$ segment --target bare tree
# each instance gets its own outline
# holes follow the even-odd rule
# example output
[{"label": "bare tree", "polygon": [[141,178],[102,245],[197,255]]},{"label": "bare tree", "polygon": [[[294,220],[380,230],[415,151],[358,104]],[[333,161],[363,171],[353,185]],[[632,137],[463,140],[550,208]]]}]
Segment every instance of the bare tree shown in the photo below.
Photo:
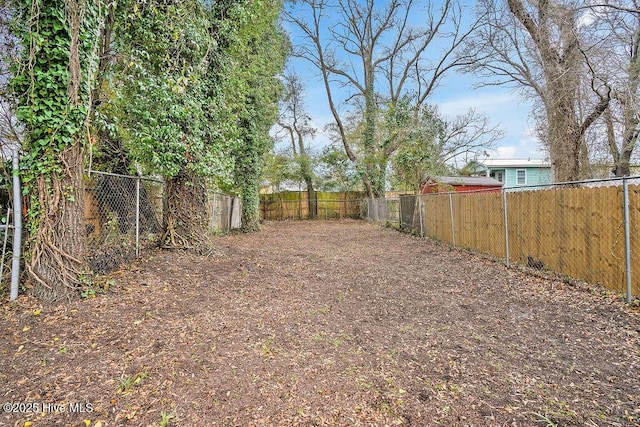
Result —
[{"label": "bare tree", "polygon": [[[300,0],[285,12],[286,19],[296,27],[302,35],[300,44],[294,37],[294,43],[298,48],[296,54],[306,59],[319,70],[340,139],[348,158],[359,166],[365,188],[370,197],[381,197],[384,193],[388,159],[396,148],[395,140],[380,141],[376,138],[378,114],[381,106],[392,107],[404,96],[411,93],[417,113],[447,72],[457,67],[471,64],[472,57],[462,55],[462,44],[474,30],[475,22],[466,27],[463,23],[461,6],[454,0],[444,0],[437,9],[430,3],[413,0],[389,0],[382,5],[372,0]],[[363,131],[359,142],[351,139],[345,126],[345,120],[357,103],[362,110]],[[411,25],[417,18],[424,24],[418,28]],[[354,147],[358,142],[362,148],[358,154]]]},{"label": "bare tree", "polygon": [[312,219],[317,216],[317,199],[313,182],[314,178],[308,146],[305,142],[309,137],[314,138],[316,130],[311,124],[311,119],[305,110],[304,96],[305,92],[304,84],[299,75],[289,71],[283,78],[284,88],[283,98],[281,102],[280,111],[277,123],[281,129],[276,135],[277,139],[287,140],[290,144],[295,161],[298,165],[300,174],[306,185],[308,200],[309,215]]},{"label": "bare tree", "polygon": [[612,89],[611,102],[603,115],[606,132],[606,146],[613,161],[613,173],[617,176],[630,175],[630,163],[635,150],[640,132],[640,59],[639,55],[640,41],[640,6],[637,0],[633,0],[590,9],[597,31],[592,32],[602,41],[598,46],[600,72]]},{"label": "bare tree", "polygon": [[[435,106],[424,105],[418,116],[409,117],[408,123],[401,123],[397,140],[400,145],[392,157],[393,171],[400,181],[411,185],[415,192],[419,192],[422,184],[429,176],[449,173],[451,169],[451,164],[459,162],[468,163],[470,159],[475,158],[493,148],[495,141],[503,136],[503,132],[496,126],[491,124],[486,116],[478,113],[474,110],[470,109],[464,113],[452,118],[443,117]],[[396,123],[400,121],[397,117],[392,120]]]},{"label": "bare tree", "polygon": [[[491,79],[488,84],[512,84],[538,99],[542,107],[544,120],[539,126],[543,133],[543,140],[549,150],[555,181],[570,181],[582,178],[589,164],[589,159],[585,136],[587,130],[603,113],[609,104],[611,96],[610,88],[596,71],[589,56],[592,45],[587,44],[585,34],[587,27],[584,23],[584,12],[573,3],[554,0],[529,1],[521,0],[506,0],[507,9],[501,0],[484,0],[479,3],[479,12],[483,18],[483,25],[477,36],[468,46],[476,55],[476,62],[469,68]],[[585,96],[582,86],[586,81],[591,95]]]}]

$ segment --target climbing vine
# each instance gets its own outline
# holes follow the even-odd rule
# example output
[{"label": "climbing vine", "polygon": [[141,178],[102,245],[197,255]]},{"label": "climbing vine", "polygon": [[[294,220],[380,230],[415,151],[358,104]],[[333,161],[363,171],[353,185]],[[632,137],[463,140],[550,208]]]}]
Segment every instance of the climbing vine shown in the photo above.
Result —
[{"label": "climbing vine", "polygon": [[242,101],[239,105],[238,119],[240,134],[240,141],[233,151],[235,164],[234,173],[235,182],[239,189],[242,201],[242,222],[244,231],[254,231],[259,229],[259,185],[267,154],[274,144],[268,132],[276,119],[279,98],[282,90],[282,84],[276,77],[283,69],[289,49],[288,40],[278,23],[279,11],[282,5],[280,0],[261,0],[251,2],[240,28],[239,37],[236,48],[237,67],[233,70],[237,80],[243,84],[239,86],[238,98]]},{"label": "climbing vine", "polygon": [[79,284],[79,276],[83,274],[85,251],[83,221],[82,184],[86,123],[90,106],[90,97],[97,60],[96,48],[102,5],[100,1],[80,0],[21,0],[15,2],[16,9],[12,26],[13,33],[20,40],[21,50],[20,60],[13,68],[11,86],[18,118],[25,127],[25,138],[23,142],[22,179],[28,206],[26,224],[29,232],[27,268],[37,294],[48,300],[54,301],[71,296]]},{"label": "climbing vine", "polygon": [[113,85],[116,96],[112,103],[119,123],[118,132],[130,157],[148,172],[161,174],[167,182],[164,213],[165,245],[172,247],[199,247],[207,244],[207,180],[214,178],[224,181],[229,179],[232,164],[227,154],[229,141],[212,130],[223,128],[225,122],[212,106],[220,99],[219,85],[212,76],[219,49],[218,41],[211,29],[215,21],[209,6],[198,0],[176,1],[155,0],[144,2],[125,0],[119,5],[116,20],[115,48],[119,58],[115,68]]},{"label": "climbing vine", "polygon": [[[25,185],[29,256],[26,265],[37,295],[54,302],[76,294],[86,270],[83,200],[83,174],[88,148],[96,142],[95,130],[104,124],[110,138],[116,139],[128,158],[122,165],[134,165],[149,173],[162,175],[167,181],[165,200],[165,244],[184,247],[198,246],[206,234],[207,191],[213,186],[237,190],[243,197],[246,228],[257,229],[258,184],[265,156],[272,144],[268,132],[275,119],[280,84],[276,76],[282,69],[287,50],[283,31],[277,26],[281,0],[232,0],[225,2],[204,2],[200,0],[122,0],[115,2],[100,0],[16,0],[11,31],[20,42],[20,59],[13,68],[11,86],[16,113],[25,130],[22,179]],[[99,51],[113,53],[110,61],[99,63]],[[92,95],[107,95],[100,102],[92,103]],[[101,75],[99,90],[95,78],[99,64]],[[100,106],[100,114],[92,115],[92,106]],[[90,128],[89,117],[99,122]]]}]

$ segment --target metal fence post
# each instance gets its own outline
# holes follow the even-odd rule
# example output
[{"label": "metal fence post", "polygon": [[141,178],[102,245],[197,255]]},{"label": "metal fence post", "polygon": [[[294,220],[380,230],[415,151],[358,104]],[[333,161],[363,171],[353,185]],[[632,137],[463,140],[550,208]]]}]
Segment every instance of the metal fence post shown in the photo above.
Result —
[{"label": "metal fence post", "polygon": [[626,289],[626,299],[628,304],[631,304],[632,300],[631,263],[631,253],[630,230],[629,202],[628,185],[628,181],[626,177],[623,180],[623,198],[624,220],[625,248],[625,267]]},{"label": "metal fence post", "polygon": [[13,201],[14,207],[13,211],[14,217],[14,223],[13,250],[10,295],[10,301],[15,300],[18,295],[20,268],[21,249],[22,227],[22,215],[21,195],[19,171],[19,153],[17,148],[13,150],[12,166],[13,178]]},{"label": "metal fence post", "polygon": [[504,189],[502,190],[503,202],[504,225],[505,237],[505,249],[506,265],[508,266],[510,265],[509,246],[508,219],[507,202],[506,194],[506,190]]},{"label": "metal fence post", "polygon": [[449,193],[450,217],[451,221],[451,228],[452,242],[453,246],[456,246],[455,231],[454,219],[453,206],[452,199],[452,195],[453,194]]},{"label": "metal fence post", "polygon": [[136,201],[135,224],[135,249],[136,257],[139,256],[139,246],[140,224],[140,183],[141,179],[139,175],[136,179]]}]

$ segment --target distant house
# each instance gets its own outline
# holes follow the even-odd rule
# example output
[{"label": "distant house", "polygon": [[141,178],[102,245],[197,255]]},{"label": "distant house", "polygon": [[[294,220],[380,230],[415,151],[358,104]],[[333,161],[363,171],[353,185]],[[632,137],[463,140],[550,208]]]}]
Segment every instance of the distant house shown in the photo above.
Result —
[{"label": "distant house", "polygon": [[485,176],[492,178],[504,184],[504,188],[509,188],[521,186],[547,184],[553,182],[550,162],[542,159],[489,159],[476,161]]},{"label": "distant house", "polygon": [[449,192],[453,191],[458,192],[481,191],[486,192],[500,192],[504,184],[494,179],[487,177],[461,177],[439,176],[437,177],[428,178],[422,187],[422,194],[426,194],[444,192]]}]

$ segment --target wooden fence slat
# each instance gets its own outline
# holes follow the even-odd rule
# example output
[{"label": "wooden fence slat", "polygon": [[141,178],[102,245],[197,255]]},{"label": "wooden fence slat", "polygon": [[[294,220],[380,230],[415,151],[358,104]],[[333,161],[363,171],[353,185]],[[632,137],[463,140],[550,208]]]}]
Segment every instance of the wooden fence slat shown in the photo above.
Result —
[{"label": "wooden fence slat", "polygon": [[[603,285],[617,292],[624,292],[624,227],[623,220],[622,187],[613,185],[593,188],[565,188],[531,191],[513,191],[506,194],[509,231],[510,260],[527,265],[530,256],[535,266],[547,268],[575,278]],[[457,245],[494,256],[505,258],[504,216],[502,194],[477,194],[453,194],[454,218]],[[448,194],[421,195],[424,209],[423,224],[425,235],[451,244],[451,221]],[[640,295],[640,185],[629,186],[631,235],[632,289],[634,296]]]}]

